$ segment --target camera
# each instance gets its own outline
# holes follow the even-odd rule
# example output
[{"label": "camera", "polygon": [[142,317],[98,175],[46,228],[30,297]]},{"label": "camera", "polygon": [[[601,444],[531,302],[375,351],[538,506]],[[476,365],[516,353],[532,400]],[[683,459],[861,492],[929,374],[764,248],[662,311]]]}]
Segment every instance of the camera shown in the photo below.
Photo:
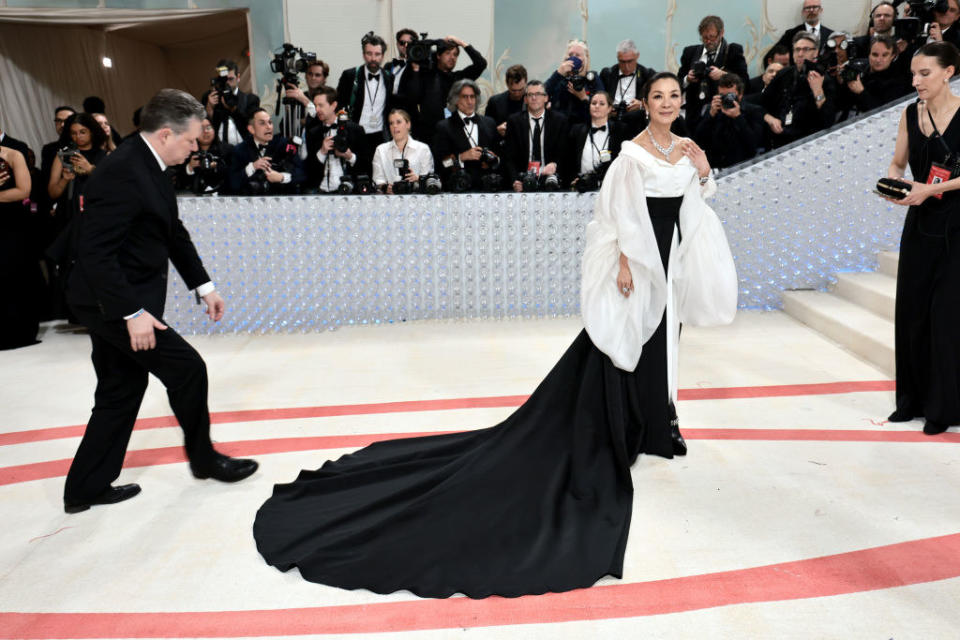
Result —
[{"label": "camera", "polygon": [[229,67],[225,66],[219,66],[215,68],[217,75],[210,80],[211,90],[217,93],[220,98],[220,104],[226,107],[234,108],[237,102],[237,98],[229,86],[228,83]]},{"label": "camera", "polygon": [[349,119],[347,115],[344,111],[338,112],[337,121],[337,129],[333,139],[334,139],[334,150],[344,154],[349,148],[349,143],[347,129],[347,123]]},{"label": "camera", "polygon": [[592,86],[594,84],[597,74],[592,70],[583,75],[572,75],[568,77],[572,87],[576,91],[583,91],[588,85]]},{"label": "camera", "polygon": [[429,195],[437,195],[442,189],[442,182],[437,174],[432,173],[421,176],[419,182],[419,191]]},{"label": "camera", "polygon": [[822,64],[818,61],[805,60],[803,64],[803,68],[800,72],[800,78],[805,80],[811,71],[815,71],[821,75],[826,76],[826,70]]},{"label": "camera", "polygon": [[725,110],[732,109],[737,106],[738,102],[736,93],[730,92],[723,94],[721,98],[721,108]]},{"label": "camera", "polygon": [[337,193],[345,195],[354,194],[360,194],[364,195],[377,193],[377,189],[368,175],[358,175],[354,177],[344,173],[337,189]]},{"label": "camera", "polygon": [[590,172],[586,173],[582,173],[578,175],[575,185],[577,192],[582,193],[598,190],[601,183],[599,175],[595,172]]},{"label": "camera", "polygon": [[628,102],[622,101],[614,104],[613,107],[613,111],[610,118],[619,121],[624,119],[627,113]]},{"label": "camera", "polygon": [[71,172],[73,168],[72,159],[74,156],[81,155],[77,147],[71,144],[69,144],[57,150],[56,155],[60,159],[62,166],[69,169]]},{"label": "camera", "polygon": [[[904,40],[911,44],[920,45],[924,43],[929,35],[929,25],[935,21],[935,13],[947,13],[949,9],[949,0],[907,0],[911,16],[894,20],[894,33],[896,38]],[[893,5],[897,9],[905,0],[893,0]]]},{"label": "camera", "polygon": [[222,185],[224,174],[222,168],[224,167],[222,158],[216,154],[209,151],[202,150],[192,154],[191,159],[196,159],[198,162],[198,166],[194,172],[192,184],[189,188],[197,195],[201,195],[204,193],[215,191]]},{"label": "camera", "polygon": [[400,180],[392,183],[392,193],[398,195],[413,194],[417,189],[417,183],[410,182],[405,180]]},{"label": "camera", "polygon": [[531,169],[520,175],[519,179],[522,185],[522,192],[551,191],[557,191],[560,187],[559,177],[555,174],[545,175],[540,175],[536,169]]},{"label": "camera", "polygon": [[305,71],[311,63],[316,61],[316,53],[308,52],[289,43],[284,43],[280,49],[274,53],[274,57],[270,64],[271,71],[282,75],[278,82],[278,90],[284,90],[286,85],[299,86],[299,79],[298,74]]},{"label": "camera", "polygon": [[433,39],[427,39],[427,32],[422,32],[419,39],[412,42],[407,49],[407,62],[419,64],[421,68],[432,69],[435,63],[438,45],[443,45],[445,41]]},{"label": "camera", "polygon": [[409,165],[409,160],[404,158],[393,159],[393,166],[397,171],[399,175],[403,178],[410,172]]},{"label": "camera", "polygon": [[702,81],[706,78],[707,74],[707,63],[701,60],[696,62],[692,65],[691,72],[698,81]]},{"label": "camera", "polygon": [[497,192],[502,190],[503,186],[503,177],[498,173],[488,173],[480,176],[480,185],[482,190],[488,192]]},{"label": "camera", "polygon": [[480,161],[484,168],[493,171],[498,170],[500,165],[500,157],[488,148],[484,147],[481,151],[481,156]]},{"label": "camera", "polygon": [[850,59],[847,64],[840,70],[840,75],[844,83],[852,82],[863,76],[869,71],[869,61],[864,58]]},{"label": "camera", "polygon": [[460,193],[470,190],[472,187],[472,176],[467,172],[456,162],[451,170],[448,187],[451,192]]}]

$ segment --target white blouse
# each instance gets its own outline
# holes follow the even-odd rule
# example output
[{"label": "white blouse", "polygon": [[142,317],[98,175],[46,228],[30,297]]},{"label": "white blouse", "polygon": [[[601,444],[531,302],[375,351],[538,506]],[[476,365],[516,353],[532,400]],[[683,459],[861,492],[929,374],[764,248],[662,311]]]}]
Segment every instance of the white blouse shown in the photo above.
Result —
[{"label": "white blouse", "polygon": [[404,158],[409,160],[409,168],[415,175],[422,176],[434,172],[434,163],[432,154],[428,145],[412,138],[407,139],[406,145],[402,153],[393,140],[380,144],[376,148],[373,160],[373,182],[378,185],[392,184],[401,180],[399,172],[394,166],[393,160]]}]

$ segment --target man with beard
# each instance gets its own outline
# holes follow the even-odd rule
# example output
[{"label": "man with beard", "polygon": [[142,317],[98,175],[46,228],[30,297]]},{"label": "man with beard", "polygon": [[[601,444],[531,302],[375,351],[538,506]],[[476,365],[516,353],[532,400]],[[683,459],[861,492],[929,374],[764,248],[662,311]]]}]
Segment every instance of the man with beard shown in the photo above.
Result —
[{"label": "man with beard", "polygon": [[363,65],[345,70],[341,75],[337,88],[337,102],[342,109],[346,109],[352,121],[360,125],[365,131],[363,148],[356,150],[358,158],[356,168],[359,174],[372,175],[372,160],[375,148],[389,137],[386,126],[387,116],[392,105],[393,75],[382,67],[387,47],[384,39],[370,31],[362,38],[361,42],[364,61]]},{"label": "man with beard", "polygon": [[698,29],[702,45],[690,45],[683,50],[678,75],[682,80],[685,97],[685,117],[687,126],[691,132],[695,130],[704,107],[711,103],[713,96],[717,94],[717,84],[724,73],[733,73],[741,77],[744,83],[750,82],[742,45],[735,43],[728,43],[724,38],[724,24],[722,19],[716,16],[707,16],[701,20]]}]

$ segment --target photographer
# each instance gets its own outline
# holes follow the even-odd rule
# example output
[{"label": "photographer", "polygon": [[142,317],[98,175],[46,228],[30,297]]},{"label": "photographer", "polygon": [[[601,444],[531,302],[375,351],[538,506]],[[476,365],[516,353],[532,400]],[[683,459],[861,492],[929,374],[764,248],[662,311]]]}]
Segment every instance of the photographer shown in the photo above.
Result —
[{"label": "photographer", "polygon": [[745,91],[745,95],[744,100],[752,104],[761,105],[762,94],[770,84],[775,76],[786,66],[777,62],[770,62],[766,67],[764,73],[757,77],[751,79]]},{"label": "photographer", "polygon": [[[432,141],[439,123],[448,117],[447,99],[453,85],[460,80],[477,80],[486,68],[487,62],[477,50],[462,40],[453,36],[448,36],[438,42],[435,54],[431,56],[431,62],[427,66],[412,62],[409,69],[405,74],[397,93],[411,104],[418,105],[420,116],[414,124],[414,132],[420,140]],[[458,71],[454,71],[458,61],[461,46],[471,60],[471,65]]]},{"label": "photographer", "polygon": [[[635,137],[646,125],[647,119],[638,95],[644,85],[656,72],[652,69],[638,64],[638,51],[633,40],[627,39],[619,43],[616,50],[617,64],[600,71],[600,79],[608,95],[613,97],[611,114],[613,118],[622,123],[629,138]],[[594,116],[591,107],[591,120]]]},{"label": "photographer", "polygon": [[336,90],[325,86],[314,95],[314,102],[317,113],[317,123],[307,131],[307,163],[308,185],[323,194],[330,193],[337,193],[345,177],[350,181],[354,180],[358,158],[353,150],[361,147],[364,143],[364,130],[358,125],[345,117],[338,119],[338,106]]},{"label": "photographer", "polygon": [[876,36],[869,50],[869,59],[853,59],[840,73],[841,84],[838,98],[844,119],[851,113],[864,113],[909,94],[912,90],[910,78],[904,76],[899,65],[895,63],[897,55],[897,46],[893,39],[887,36]]},{"label": "photographer", "polygon": [[78,113],[68,118],[59,141],[60,148],[53,160],[48,187],[48,195],[55,203],[55,236],[63,229],[72,217],[77,202],[86,182],[98,163],[106,157],[107,153],[104,148],[107,139],[102,126],[88,113]]},{"label": "photographer", "polygon": [[[627,135],[624,123],[610,120],[613,107],[610,96],[605,90],[592,95],[590,103],[591,123],[574,124],[570,129],[566,146],[568,156],[564,166],[565,171],[564,182],[581,191],[597,190],[609,165],[618,155],[623,141],[633,136]],[[585,183],[592,180],[592,184]]]},{"label": "photographer", "polygon": [[696,130],[695,139],[704,149],[711,166],[718,169],[725,168],[752,158],[756,155],[762,143],[764,130],[763,111],[759,106],[744,102],[743,97],[744,86],[742,78],[733,74],[726,74],[718,81],[718,93],[712,99],[709,109],[701,120]]},{"label": "photographer", "polygon": [[410,137],[411,123],[410,115],[403,109],[393,109],[389,115],[388,120],[392,141],[383,143],[377,147],[373,161],[373,180],[375,185],[385,193],[394,194],[394,184],[403,181],[411,184],[405,188],[415,190],[421,176],[434,173],[433,157],[428,145]]},{"label": "photographer", "polygon": [[557,69],[548,79],[545,84],[551,111],[556,111],[566,115],[570,124],[589,122],[589,100],[591,95],[605,88],[598,74],[590,70],[589,48],[585,42],[578,40],[572,40],[568,43],[564,57]]},{"label": "photographer", "polygon": [[453,113],[437,124],[432,146],[434,159],[439,166],[445,190],[457,190],[460,176],[454,181],[454,174],[465,173],[470,183],[468,188],[477,189],[481,188],[481,178],[498,172],[500,161],[499,156],[493,151],[500,140],[494,121],[490,118],[476,114],[476,106],[480,98],[480,88],[474,80],[462,79],[454,83],[449,92],[448,107]]},{"label": "photographer", "polygon": [[337,86],[337,101],[341,109],[345,110],[352,121],[360,125],[364,131],[364,140],[362,146],[353,150],[358,154],[357,167],[358,172],[369,176],[372,170],[372,160],[374,149],[386,139],[386,121],[393,99],[393,75],[382,67],[387,49],[386,42],[379,36],[369,31],[361,40],[363,65],[347,69],[342,73]]},{"label": "photographer", "polygon": [[528,80],[527,71],[522,65],[513,65],[507,69],[505,76],[507,91],[494,95],[488,100],[485,110],[485,115],[492,118],[497,125],[498,133],[502,136],[506,136],[506,122],[508,117],[523,110],[526,85]]},{"label": "photographer", "polygon": [[288,141],[282,136],[274,136],[271,116],[265,109],[259,108],[250,114],[247,127],[250,138],[234,148],[228,173],[229,187],[232,192],[247,195],[272,195],[296,193],[306,177],[298,146]]},{"label": "photographer", "polygon": [[764,119],[769,128],[770,148],[778,147],[831,126],[835,122],[836,110],[836,92],[835,83],[816,62],[819,44],[812,35],[802,30],[794,36],[793,55],[796,65],[785,68],[774,78],[761,96],[765,114]]},{"label": "photographer", "polygon": [[309,62],[304,73],[306,85],[306,92],[298,86],[288,84],[284,93],[284,97],[290,100],[294,100],[302,106],[304,115],[301,123],[304,128],[309,126],[310,121],[316,119],[316,110],[311,98],[318,90],[326,85],[326,81],[329,75],[329,65],[322,60],[316,59]]},{"label": "photographer", "polygon": [[207,115],[214,127],[218,138],[225,143],[233,146],[240,145],[244,140],[249,138],[247,123],[249,114],[260,107],[260,100],[257,95],[240,91],[238,87],[238,66],[234,61],[223,59],[216,64],[217,76],[211,80],[212,87],[200,97],[200,101],[205,107]]},{"label": "photographer", "polygon": [[929,27],[929,35],[928,42],[933,42],[940,41],[949,42],[960,48],[960,27],[957,26],[957,21],[960,16],[960,3],[956,0],[947,0],[946,11],[934,11],[933,15],[934,20]]},{"label": "photographer", "polygon": [[197,139],[198,150],[190,155],[186,162],[176,167],[175,186],[180,190],[189,191],[197,195],[212,193],[216,193],[223,184],[227,176],[228,158],[227,148],[221,144],[209,119],[205,117],[202,121],[200,133]]},{"label": "photographer", "polygon": [[690,131],[695,131],[705,106],[709,104],[717,91],[717,83],[725,73],[733,73],[741,77],[744,83],[750,81],[742,45],[735,43],[727,43],[724,37],[724,22],[719,16],[705,16],[697,27],[702,44],[685,47],[681,55],[678,77],[682,78],[685,102],[685,120]]},{"label": "photographer", "polygon": [[[820,0],[803,0],[802,11],[803,23],[785,31],[776,44],[785,46],[792,50],[796,35],[801,32],[809,34],[819,43],[826,43],[833,31],[833,30],[821,24],[821,19],[823,8]],[[791,58],[791,64],[799,65],[795,58]],[[816,57],[820,54],[818,50]]]},{"label": "photographer", "polygon": [[507,120],[504,150],[505,174],[515,192],[523,191],[522,176],[533,170],[541,180],[550,175],[561,176],[565,168],[563,158],[565,151],[564,146],[568,136],[568,125],[566,117],[561,113],[545,109],[547,96],[543,83],[537,79],[527,83],[525,90],[526,112],[521,112],[511,115]]}]

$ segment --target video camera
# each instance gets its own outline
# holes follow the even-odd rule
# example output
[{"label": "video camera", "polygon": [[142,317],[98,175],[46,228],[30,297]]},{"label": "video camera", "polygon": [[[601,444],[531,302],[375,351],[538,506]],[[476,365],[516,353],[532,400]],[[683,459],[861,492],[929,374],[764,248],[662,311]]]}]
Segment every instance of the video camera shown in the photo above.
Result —
[{"label": "video camera", "polygon": [[271,71],[282,75],[278,80],[278,90],[284,90],[286,85],[299,86],[299,78],[298,74],[306,71],[310,64],[316,61],[316,53],[308,52],[289,43],[284,43],[281,48],[274,53],[274,57],[270,64]]},{"label": "video camera", "polygon": [[427,38],[427,32],[422,32],[419,39],[412,42],[407,48],[407,62],[419,64],[421,69],[430,69],[434,68],[438,48],[446,47],[447,41]]},{"label": "video camera", "polygon": [[896,38],[904,40],[913,45],[921,45],[925,43],[929,35],[930,24],[936,21],[935,13],[947,13],[949,9],[949,0],[893,0],[893,5],[895,9],[906,2],[910,11],[910,16],[894,20],[894,33]]},{"label": "video camera", "polygon": [[840,71],[840,76],[844,83],[852,82],[860,78],[868,72],[870,68],[868,59],[864,58],[850,59],[847,64],[842,67]]},{"label": "video camera", "polygon": [[80,155],[78,148],[72,144],[68,144],[57,150],[56,155],[60,160],[63,167],[72,172],[73,170],[72,157]]},{"label": "video camera", "polygon": [[210,79],[211,90],[215,92],[220,96],[220,104],[231,109],[236,106],[237,99],[228,84],[228,77],[230,69],[226,66],[217,66],[215,69],[217,75]]}]

